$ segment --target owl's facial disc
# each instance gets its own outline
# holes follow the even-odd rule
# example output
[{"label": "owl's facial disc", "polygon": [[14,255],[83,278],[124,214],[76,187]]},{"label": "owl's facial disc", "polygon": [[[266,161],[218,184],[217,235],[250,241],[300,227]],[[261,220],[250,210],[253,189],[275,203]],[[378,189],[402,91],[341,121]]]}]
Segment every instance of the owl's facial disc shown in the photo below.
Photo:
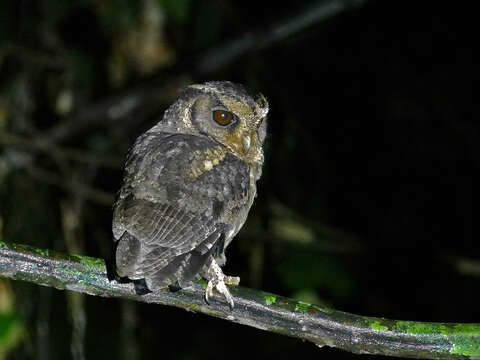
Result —
[{"label": "owl's facial disc", "polygon": [[245,103],[231,97],[226,96],[205,94],[205,96],[198,97],[191,106],[191,123],[201,133],[221,144],[227,148],[234,155],[248,163],[263,163],[262,141],[259,136],[259,131],[262,121],[258,119],[257,111]]},{"label": "owl's facial disc", "polygon": [[238,157],[248,163],[263,163],[263,158],[262,141],[260,140],[258,131],[262,121],[262,117],[259,120],[256,109],[252,109],[247,103],[230,97],[220,97],[221,101],[229,111],[231,111],[238,120],[227,133],[223,144],[228,148]]}]

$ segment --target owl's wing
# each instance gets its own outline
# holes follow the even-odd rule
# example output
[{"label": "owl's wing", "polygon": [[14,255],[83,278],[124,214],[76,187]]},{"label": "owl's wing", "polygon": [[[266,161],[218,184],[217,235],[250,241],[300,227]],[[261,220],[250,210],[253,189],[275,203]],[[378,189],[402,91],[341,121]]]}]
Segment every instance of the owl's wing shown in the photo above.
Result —
[{"label": "owl's wing", "polygon": [[139,278],[145,278],[150,289],[154,289],[166,286],[177,280],[189,281],[199,272],[210,256],[221,245],[221,239],[225,229],[224,224],[216,224],[212,218],[208,218],[204,214],[192,212],[179,207],[131,197],[122,203],[116,212],[124,212],[121,216],[129,222],[124,224],[125,232],[120,236],[117,248],[117,270],[121,276],[127,276],[132,279]]},{"label": "owl's wing", "polygon": [[[171,146],[156,147],[147,162],[145,158],[131,159],[127,171],[133,168],[134,177],[127,178],[115,207],[113,226],[114,237],[118,241],[116,257],[117,271],[120,276],[126,276],[132,279],[146,278],[147,286],[152,290],[163,287],[177,280],[186,282],[190,280],[199,272],[210,256],[220,245],[227,226],[216,221],[208,206],[200,201],[201,195],[192,192],[192,184],[182,180],[190,165],[187,155],[199,146],[190,142],[182,144],[179,152],[178,140],[170,138]],[[198,206],[191,206],[194,201],[199,201]],[[142,178],[138,183],[137,178]]]},{"label": "owl's wing", "polygon": [[[192,250],[198,247],[206,239],[217,230],[218,226],[215,224],[213,219],[199,212],[195,212],[187,210],[178,205],[162,204],[143,199],[136,199],[132,197],[126,199],[123,204],[123,217],[128,219],[128,232],[142,243],[147,254],[146,261],[147,259],[150,267],[158,267],[164,265],[164,261],[168,261],[167,257],[181,254]],[[205,252],[205,249],[202,248],[198,251]]]}]

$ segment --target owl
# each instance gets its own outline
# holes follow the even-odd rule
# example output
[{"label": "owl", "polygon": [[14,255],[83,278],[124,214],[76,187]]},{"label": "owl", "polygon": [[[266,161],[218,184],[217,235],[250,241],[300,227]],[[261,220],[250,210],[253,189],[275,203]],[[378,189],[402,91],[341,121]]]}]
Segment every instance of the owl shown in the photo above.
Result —
[{"label": "owl", "polygon": [[266,134],[268,106],[266,99],[261,95],[252,98],[241,85],[225,81],[190,85],[182,91],[178,99],[165,111],[163,119],[136,140],[127,157],[123,183],[115,201],[112,227],[114,240],[117,244],[115,254],[116,272],[120,277],[143,282],[149,290],[154,292],[171,285],[183,288],[189,286],[194,278],[204,277],[208,282],[205,293],[207,304],[215,289],[223,295],[231,308],[235,305],[227,285],[237,285],[241,279],[224,275],[221,268],[226,262],[225,250],[242,227],[256,195],[256,182],[261,176],[264,159],[263,146]]}]

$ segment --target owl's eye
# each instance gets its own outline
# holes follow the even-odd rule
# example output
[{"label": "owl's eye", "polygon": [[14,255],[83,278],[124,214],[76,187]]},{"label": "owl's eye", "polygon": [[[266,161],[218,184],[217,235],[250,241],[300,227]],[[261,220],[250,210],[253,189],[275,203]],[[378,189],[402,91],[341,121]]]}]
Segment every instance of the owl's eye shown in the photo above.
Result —
[{"label": "owl's eye", "polygon": [[212,117],[214,121],[218,124],[222,126],[226,126],[230,125],[235,122],[235,118],[234,114],[228,111],[220,109],[218,109],[212,111]]}]

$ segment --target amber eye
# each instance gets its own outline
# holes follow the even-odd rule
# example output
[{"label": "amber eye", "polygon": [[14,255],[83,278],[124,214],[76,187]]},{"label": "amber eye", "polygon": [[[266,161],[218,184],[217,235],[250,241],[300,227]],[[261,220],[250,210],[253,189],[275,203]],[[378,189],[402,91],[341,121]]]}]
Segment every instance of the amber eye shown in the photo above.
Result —
[{"label": "amber eye", "polygon": [[235,121],[235,117],[234,116],[231,112],[225,110],[217,109],[219,110],[214,110],[212,113],[213,120],[218,124],[222,126],[227,126],[231,124]]}]

